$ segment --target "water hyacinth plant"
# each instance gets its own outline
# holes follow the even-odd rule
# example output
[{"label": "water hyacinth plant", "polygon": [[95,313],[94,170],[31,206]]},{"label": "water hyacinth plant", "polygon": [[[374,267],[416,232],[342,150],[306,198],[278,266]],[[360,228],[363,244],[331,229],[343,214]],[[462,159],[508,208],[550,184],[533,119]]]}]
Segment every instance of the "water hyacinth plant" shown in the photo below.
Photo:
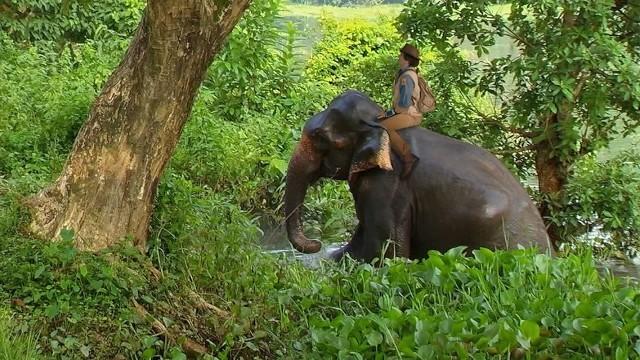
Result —
[{"label": "water hyacinth plant", "polygon": [[369,359],[413,358],[428,359],[450,356],[457,358],[485,358],[495,355],[518,358],[586,358],[599,357],[623,359],[640,355],[640,294],[636,286],[622,286],[623,282],[609,274],[600,275],[589,252],[557,260],[528,250],[507,252],[482,249],[474,251],[471,257],[463,256],[463,248],[456,248],[444,254],[431,252],[425,261],[387,260],[383,267],[345,265],[341,268],[325,267],[328,274],[306,286],[287,290],[283,305],[296,304],[301,316],[300,322],[308,326],[311,337],[305,348],[307,354],[320,354],[317,358],[327,357]]}]

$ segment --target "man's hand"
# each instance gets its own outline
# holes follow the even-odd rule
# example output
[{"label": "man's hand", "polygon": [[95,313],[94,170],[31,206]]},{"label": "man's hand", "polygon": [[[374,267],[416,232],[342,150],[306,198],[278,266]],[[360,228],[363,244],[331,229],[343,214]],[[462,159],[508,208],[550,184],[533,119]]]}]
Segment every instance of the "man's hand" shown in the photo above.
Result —
[{"label": "man's hand", "polygon": [[377,118],[380,119],[385,119],[395,115],[396,114],[394,110],[392,109],[387,109],[389,110],[382,111],[378,114]]}]

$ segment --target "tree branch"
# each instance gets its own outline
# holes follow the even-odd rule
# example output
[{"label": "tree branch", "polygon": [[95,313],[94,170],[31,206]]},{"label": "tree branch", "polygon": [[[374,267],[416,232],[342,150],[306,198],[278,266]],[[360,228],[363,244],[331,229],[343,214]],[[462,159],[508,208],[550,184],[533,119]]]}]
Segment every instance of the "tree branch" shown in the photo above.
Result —
[{"label": "tree branch", "polygon": [[586,82],[590,77],[589,75],[585,74],[580,76],[579,77],[578,83],[576,86],[573,92],[574,103],[575,103],[581,94],[583,89]]},{"label": "tree branch", "polygon": [[506,132],[512,133],[527,138],[532,138],[538,136],[540,133],[532,131],[527,131],[511,126],[507,126],[498,120],[485,114],[474,104],[472,99],[470,99],[469,95],[464,92],[461,92],[467,103],[470,109],[486,123],[497,126]]},{"label": "tree branch", "polygon": [[527,40],[523,37],[515,33],[515,31],[505,24],[504,27],[512,38],[520,42],[528,48],[533,48],[533,45]]},{"label": "tree branch", "polygon": [[194,291],[190,289],[189,294],[191,300],[198,309],[204,310],[208,310],[213,312],[220,317],[228,320],[231,316],[227,311],[221,309],[214,305],[207,302],[204,298]]},{"label": "tree branch", "polygon": [[176,334],[172,334],[164,324],[154,317],[141,305],[134,300],[133,301],[134,309],[139,316],[151,323],[152,330],[156,332],[157,335],[169,341],[174,341],[181,346],[184,351],[190,356],[195,357],[199,357],[208,354],[207,347],[188,338],[183,336],[179,336]]},{"label": "tree branch", "polygon": [[498,155],[502,155],[515,154],[533,150],[537,147],[534,143],[529,145],[524,146],[514,149],[509,149],[497,151],[491,151],[495,154]]}]

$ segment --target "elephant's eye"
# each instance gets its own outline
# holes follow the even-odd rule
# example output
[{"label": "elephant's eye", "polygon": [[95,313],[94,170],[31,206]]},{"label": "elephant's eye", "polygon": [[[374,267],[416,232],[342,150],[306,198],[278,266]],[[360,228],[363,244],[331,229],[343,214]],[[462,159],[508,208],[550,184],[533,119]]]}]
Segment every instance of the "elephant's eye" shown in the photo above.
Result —
[{"label": "elephant's eye", "polygon": [[325,150],[329,147],[330,143],[330,141],[324,129],[320,128],[316,129],[310,134],[312,139],[315,146],[318,150]]}]

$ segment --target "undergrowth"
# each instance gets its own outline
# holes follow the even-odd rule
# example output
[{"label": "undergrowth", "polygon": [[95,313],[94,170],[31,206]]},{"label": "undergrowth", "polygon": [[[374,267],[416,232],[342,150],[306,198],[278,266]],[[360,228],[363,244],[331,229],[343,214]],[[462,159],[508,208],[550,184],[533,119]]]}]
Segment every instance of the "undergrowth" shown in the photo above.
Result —
[{"label": "undergrowth", "polygon": [[4,308],[0,308],[0,359],[4,360],[21,359],[27,360],[44,359],[37,351],[37,334],[27,332],[22,335],[16,335],[12,330],[18,325],[11,316],[11,312]]},{"label": "undergrowth", "polygon": [[[611,276],[599,274],[590,252],[556,259],[527,250],[493,252],[483,249],[466,258],[460,248],[441,254],[433,251],[424,261],[387,260],[381,268],[349,261],[339,264],[323,263],[319,269],[309,269],[288,258],[262,253],[246,232],[220,238],[225,229],[199,225],[195,236],[177,237],[169,249],[151,248],[148,258],[127,245],[92,255],[74,251],[70,232],[57,242],[45,243],[20,237],[3,237],[0,267],[0,300],[9,306],[17,325],[9,330],[10,338],[32,339],[37,328],[38,351],[60,358],[180,358],[188,353],[180,344],[185,339],[204,345],[212,357],[221,359],[252,358],[381,358],[437,358],[446,354],[461,358],[484,358],[495,356],[522,358],[628,358],[637,356],[640,349],[640,289]],[[158,334],[154,321],[162,323],[168,334]],[[220,312],[201,306],[202,302],[214,305]]]}]

